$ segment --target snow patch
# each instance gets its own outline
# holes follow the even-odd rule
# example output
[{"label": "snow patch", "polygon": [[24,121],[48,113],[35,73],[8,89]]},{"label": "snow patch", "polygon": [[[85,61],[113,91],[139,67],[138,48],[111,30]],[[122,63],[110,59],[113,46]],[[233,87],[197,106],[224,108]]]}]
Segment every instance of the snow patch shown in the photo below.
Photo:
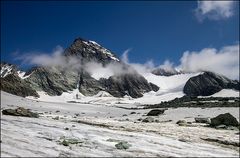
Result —
[{"label": "snow patch", "polygon": [[210,96],[215,97],[239,97],[239,91],[238,91],[231,89],[222,89],[222,90]]}]

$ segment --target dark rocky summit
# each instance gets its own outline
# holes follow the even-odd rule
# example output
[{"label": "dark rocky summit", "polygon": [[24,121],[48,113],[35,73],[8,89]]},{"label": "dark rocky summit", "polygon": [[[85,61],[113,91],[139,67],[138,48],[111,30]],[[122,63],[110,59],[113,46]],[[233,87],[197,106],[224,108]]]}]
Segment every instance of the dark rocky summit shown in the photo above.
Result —
[{"label": "dark rocky summit", "polygon": [[[1,89],[5,91],[17,95],[24,96],[38,96],[37,91],[45,91],[49,95],[60,95],[64,92],[70,91],[74,89],[78,88],[80,92],[84,95],[89,96],[96,95],[100,91],[105,91],[116,97],[122,97],[128,95],[134,98],[142,97],[144,92],[156,91],[160,88],[152,83],[148,83],[146,79],[135,71],[131,66],[123,63],[110,51],[93,41],[89,41],[79,38],[77,38],[70,47],[65,50],[64,54],[64,58],[67,62],[73,59],[77,62],[77,67],[72,66],[71,63],[67,66],[60,65],[56,66],[34,67],[25,73],[26,78],[20,78],[18,73],[13,65],[8,65],[3,68],[1,63],[1,80],[2,82]],[[86,67],[89,62],[96,62],[102,64],[103,67],[109,64],[116,64],[120,67],[123,68],[124,72],[118,73],[108,78],[102,78],[98,80],[92,77],[90,73],[87,71]],[[9,75],[15,75],[12,77],[6,77]]]},{"label": "dark rocky summit", "polygon": [[114,53],[107,49],[103,47],[97,43],[93,41],[89,41],[81,38],[78,38],[74,40],[73,44],[71,44],[71,46],[65,50],[64,54],[69,57],[69,56],[73,57],[73,56],[78,58],[80,59],[82,64],[86,63],[87,62],[98,62],[103,64],[104,65],[108,64],[111,62],[120,62],[120,61],[114,54]]},{"label": "dark rocky summit", "polygon": [[216,74],[212,72],[204,72],[204,73],[194,77],[190,78],[185,85],[183,90],[186,95],[189,96],[208,96],[220,91],[223,89],[232,89],[239,90],[240,88],[239,81],[233,80],[231,80],[223,76]]},{"label": "dark rocky summit", "polygon": [[176,71],[178,70],[172,69],[170,70],[162,68],[157,68],[153,70],[152,73],[159,76],[170,76],[180,74],[180,72]]}]

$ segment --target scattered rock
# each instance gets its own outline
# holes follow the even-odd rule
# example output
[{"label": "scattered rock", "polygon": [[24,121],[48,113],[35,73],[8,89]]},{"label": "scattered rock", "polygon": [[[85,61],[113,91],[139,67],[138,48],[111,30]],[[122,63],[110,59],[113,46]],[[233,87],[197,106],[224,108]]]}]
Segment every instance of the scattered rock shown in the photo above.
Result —
[{"label": "scattered rock", "polygon": [[78,144],[84,142],[74,138],[64,138],[62,142],[60,142],[61,145],[68,146],[71,144]]},{"label": "scattered rock", "polygon": [[138,118],[140,119],[137,119],[137,121],[142,121],[142,118]]},{"label": "scattered rock", "polygon": [[59,113],[61,111],[57,110],[56,113]]},{"label": "scattered rock", "polygon": [[129,142],[122,141],[118,143],[114,146],[118,149],[123,150],[124,149],[125,150],[129,148],[130,146],[131,148],[131,144],[127,143]]},{"label": "scattered rock", "polygon": [[129,114],[136,114],[136,112],[132,112]]},{"label": "scattered rock", "polygon": [[59,116],[55,116],[57,117],[53,117],[52,119],[57,120],[59,120]]},{"label": "scattered rock", "polygon": [[127,114],[123,114],[122,116],[125,117],[123,116],[127,116]]},{"label": "scattered rock", "polygon": [[69,128],[67,127],[64,128],[65,130],[69,130]]},{"label": "scattered rock", "polygon": [[180,120],[175,123],[177,124],[186,124],[188,123],[184,120]]},{"label": "scattered rock", "polygon": [[228,140],[222,140],[210,138],[201,138],[201,139],[206,141],[220,143],[218,144],[230,145],[238,147],[240,146],[240,143],[239,142],[235,142]]},{"label": "scattered rock", "polygon": [[236,118],[229,113],[224,113],[226,114],[221,114],[214,118],[211,118],[211,123],[210,125],[214,127],[221,125],[232,126],[238,126],[239,124],[239,123]]},{"label": "scattered rock", "polygon": [[189,142],[189,140],[182,138],[181,138],[177,140],[180,140],[178,141],[185,142]]},{"label": "scattered rock", "polygon": [[114,142],[121,142],[121,140],[119,140],[110,138],[105,141]]},{"label": "scattered rock", "polygon": [[129,121],[128,117],[126,120],[127,121]]},{"label": "scattered rock", "polygon": [[141,121],[147,123],[154,122],[154,118],[150,117],[148,117],[144,119]]},{"label": "scattered rock", "polygon": [[147,115],[148,116],[159,116],[157,115],[163,114],[166,109],[154,109],[150,111]]},{"label": "scattered rock", "polygon": [[196,119],[195,117],[195,122],[198,123],[205,123],[210,124],[211,122],[210,118],[206,117],[208,118],[198,117]]},{"label": "scattered rock", "polygon": [[154,121],[157,123],[161,122],[157,119]]},{"label": "scattered rock", "polygon": [[80,114],[79,113],[75,113],[75,116],[79,116]]},{"label": "scattered rock", "polygon": [[6,109],[2,111],[2,114],[5,115],[19,116],[26,117],[38,118],[39,116],[39,114],[37,113],[32,112],[28,109],[26,109],[22,107],[18,107],[17,109]]}]

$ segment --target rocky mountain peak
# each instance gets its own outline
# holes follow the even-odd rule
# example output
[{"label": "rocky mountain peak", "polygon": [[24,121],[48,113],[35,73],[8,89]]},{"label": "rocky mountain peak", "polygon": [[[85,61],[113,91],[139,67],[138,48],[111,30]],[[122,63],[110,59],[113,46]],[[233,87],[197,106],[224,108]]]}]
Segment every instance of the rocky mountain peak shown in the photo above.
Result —
[{"label": "rocky mountain peak", "polygon": [[111,51],[101,46],[101,45],[94,41],[82,39],[83,38],[78,38],[74,40],[70,47],[65,50],[65,56],[75,56],[81,59],[82,62],[92,62],[90,61],[102,63],[103,65],[107,64],[111,62],[120,62],[120,61],[115,54]]}]

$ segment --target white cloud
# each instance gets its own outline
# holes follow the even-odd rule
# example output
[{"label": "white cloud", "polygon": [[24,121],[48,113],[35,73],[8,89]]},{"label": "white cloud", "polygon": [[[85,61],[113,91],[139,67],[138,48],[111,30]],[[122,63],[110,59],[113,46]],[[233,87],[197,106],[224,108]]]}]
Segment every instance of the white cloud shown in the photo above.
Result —
[{"label": "white cloud", "polygon": [[[102,63],[92,62],[86,63],[85,65],[81,65],[80,61],[76,56],[72,57],[67,57],[63,56],[63,48],[59,46],[51,53],[26,53],[16,58],[24,62],[23,63],[32,65],[49,66],[57,66],[61,67],[65,69],[77,70],[82,67],[92,75],[95,79],[107,78],[113,75],[117,75],[127,73],[135,73],[136,71],[144,76],[147,74],[151,73],[152,70],[159,67],[169,71],[176,69],[186,72],[191,72],[210,71],[218,73],[226,76],[232,79],[239,79],[239,44],[234,44],[236,45],[226,46],[218,50],[214,48],[205,48],[200,51],[188,51],[184,52],[180,60],[180,66],[175,67],[173,62],[166,60],[163,64],[156,66],[152,60],[147,61],[143,64],[137,63],[131,63],[128,58],[129,49],[125,51],[122,56],[122,60],[126,63],[125,64],[115,63],[110,63],[104,66],[103,67]],[[132,66],[128,68],[126,65]]]},{"label": "white cloud", "polygon": [[181,59],[180,58],[181,64],[177,67],[184,71],[189,72],[210,71],[218,73],[226,76],[232,79],[239,79],[239,44],[238,44],[230,46],[226,46],[218,50],[214,48],[205,48],[198,52],[194,51],[192,52],[188,51],[184,52],[184,53]]},{"label": "white cloud", "polygon": [[170,72],[175,70],[174,65],[174,63],[169,61],[170,60],[165,60],[163,64],[158,67],[161,68],[165,70]]},{"label": "white cloud", "polygon": [[128,53],[132,50],[131,49],[130,47],[129,49],[125,50],[121,57],[121,61],[127,64],[128,63],[129,63],[128,57]]},{"label": "white cloud", "polygon": [[198,6],[196,10],[195,11],[197,17],[199,21],[203,21],[206,18],[213,20],[225,19],[230,17],[233,16],[234,12],[234,1],[218,1],[211,0],[207,1],[198,1]]},{"label": "white cloud", "polygon": [[16,60],[21,60],[22,62],[22,64],[34,65],[45,66],[56,66],[64,68],[71,69],[75,68],[76,69],[80,67],[81,65],[78,59],[76,58],[70,57],[66,58],[63,54],[64,50],[61,46],[57,46],[53,51],[50,55],[50,53],[32,52],[28,53],[24,53],[21,55],[17,55]]}]

